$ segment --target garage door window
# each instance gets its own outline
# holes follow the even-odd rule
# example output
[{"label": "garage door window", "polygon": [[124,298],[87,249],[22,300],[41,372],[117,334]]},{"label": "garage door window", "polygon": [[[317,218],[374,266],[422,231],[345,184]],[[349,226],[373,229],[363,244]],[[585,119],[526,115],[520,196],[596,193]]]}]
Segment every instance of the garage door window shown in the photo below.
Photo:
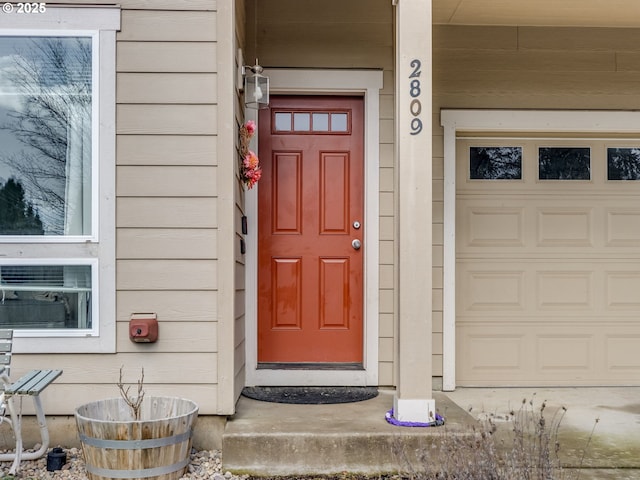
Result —
[{"label": "garage door window", "polygon": [[470,179],[497,180],[518,180],[522,178],[522,147],[516,147],[505,146],[497,147],[475,147],[470,147]]},{"label": "garage door window", "polygon": [[584,147],[541,147],[539,150],[539,179],[544,180],[590,180],[590,148]]},{"label": "garage door window", "polygon": [[640,180],[640,148],[607,148],[607,160],[608,180]]}]

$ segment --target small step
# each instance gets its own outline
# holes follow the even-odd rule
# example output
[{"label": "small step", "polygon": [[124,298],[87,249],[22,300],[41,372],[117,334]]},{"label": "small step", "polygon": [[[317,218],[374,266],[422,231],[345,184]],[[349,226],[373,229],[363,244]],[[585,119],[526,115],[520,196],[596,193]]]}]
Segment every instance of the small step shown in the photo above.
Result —
[{"label": "small step", "polygon": [[360,402],[329,405],[297,405],[263,402],[241,397],[237,406],[237,412],[227,423],[223,439],[223,467],[232,472],[264,476],[333,474],[347,471],[352,473],[373,474],[420,470],[420,459],[441,437],[445,428],[449,431],[462,431],[475,422],[471,416],[442,394],[434,393],[437,411],[445,417],[446,427],[411,428],[392,426],[385,421],[385,414],[393,405],[393,391],[381,391],[376,398]]}]

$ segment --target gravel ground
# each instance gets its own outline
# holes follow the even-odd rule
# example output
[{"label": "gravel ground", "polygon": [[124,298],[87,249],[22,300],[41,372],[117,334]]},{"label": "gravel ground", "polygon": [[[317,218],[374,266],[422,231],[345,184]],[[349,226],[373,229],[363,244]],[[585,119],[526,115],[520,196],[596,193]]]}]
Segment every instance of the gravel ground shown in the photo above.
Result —
[{"label": "gravel ground", "polygon": [[[19,474],[14,477],[8,475],[11,462],[4,462],[0,463],[2,474],[0,480],[15,478],[25,480],[87,480],[81,450],[77,448],[65,449],[67,456],[67,461],[62,470],[50,472],[46,469],[47,462],[46,455],[38,460],[21,462]],[[191,458],[187,474],[180,480],[246,480],[248,476],[236,476],[222,470],[220,451],[208,451],[192,451]]]}]

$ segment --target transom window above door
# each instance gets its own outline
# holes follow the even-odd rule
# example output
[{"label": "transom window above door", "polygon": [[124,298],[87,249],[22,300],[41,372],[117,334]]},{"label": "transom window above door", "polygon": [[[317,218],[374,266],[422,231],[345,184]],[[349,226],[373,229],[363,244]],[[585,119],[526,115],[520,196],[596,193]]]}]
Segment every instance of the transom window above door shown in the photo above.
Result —
[{"label": "transom window above door", "polygon": [[332,134],[347,134],[351,131],[350,116],[349,112],[323,111],[275,111],[273,114],[273,129],[280,134],[288,132],[294,134],[304,133],[307,132],[317,134],[329,133]]}]

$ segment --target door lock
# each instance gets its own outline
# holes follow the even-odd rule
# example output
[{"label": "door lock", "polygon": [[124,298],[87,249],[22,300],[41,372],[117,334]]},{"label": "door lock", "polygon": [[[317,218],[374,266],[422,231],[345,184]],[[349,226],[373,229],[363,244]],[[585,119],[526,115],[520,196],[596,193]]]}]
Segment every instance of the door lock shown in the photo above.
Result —
[{"label": "door lock", "polygon": [[354,239],[352,242],[352,246],[355,250],[359,250],[361,247],[361,241],[358,239]]},{"label": "door lock", "polygon": [[353,228],[356,229],[360,229],[361,225],[362,224],[358,221],[354,221],[353,224]]}]

